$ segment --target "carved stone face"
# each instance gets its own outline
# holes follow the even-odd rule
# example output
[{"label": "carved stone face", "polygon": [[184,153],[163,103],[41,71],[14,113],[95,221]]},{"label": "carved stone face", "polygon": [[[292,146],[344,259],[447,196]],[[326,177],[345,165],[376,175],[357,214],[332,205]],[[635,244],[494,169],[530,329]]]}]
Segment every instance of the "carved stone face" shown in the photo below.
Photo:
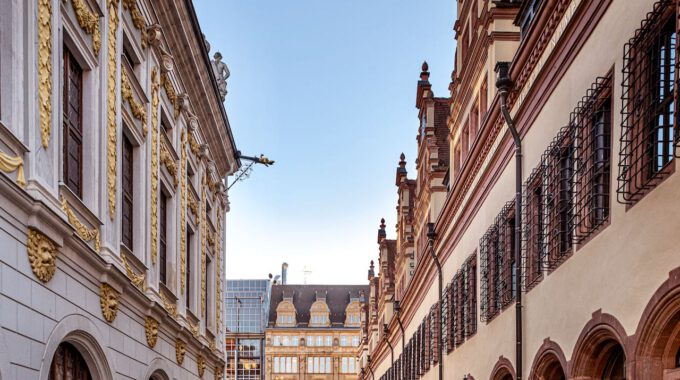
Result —
[{"label": "carved stone face", "polygon": [[198,371],[199,377],[201,377],[202,378],[204,374],[206,366],[205,359],[203,356],[198,356],[197,364],[198,366]]},{"label": "carved stone face", "polygon": [[53,276],[56,270],[56,258],[57,252],[55,244],[40,232],[34,229],[29,229],[27,248],[29,260],[32,270],[38,279],[44,282],[48,282]]},{"label": "carved stone face", "polygon": [[102,314],[108,322],[113,322],[117,314],[118,306],[118,300],[119,296],[118,292],[105,283],[103,283],[100,288],[100,305],[102,310]]},{"label": "carved stone face", "polygon": [[177,364],[182,365],[186,351],[184,342],[178,339],[176,342],[176,354]]},{"label": "carved stone face", "polygon": [[146,317],[145,324],[145,331],[148,344],[150,348],[154,347],[157,341],[158,329],[158,322],[151,317]]}]

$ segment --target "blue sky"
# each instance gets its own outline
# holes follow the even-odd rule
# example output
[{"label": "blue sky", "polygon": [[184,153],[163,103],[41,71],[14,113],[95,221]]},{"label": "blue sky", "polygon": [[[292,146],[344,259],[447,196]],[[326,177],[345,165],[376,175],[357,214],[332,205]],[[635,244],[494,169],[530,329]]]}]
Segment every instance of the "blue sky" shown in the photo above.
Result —
[{"label": "blue sky", "polygon": [[265,154],[277,162],[272,168],[257,167],[248,180],[236,184],[230,191],[231,210],[227,217],[227,252],[226,273],[228,278],[265,278],[268,273],[279,274],[282,261],[289,262],[289,283],[303,283],[303,268],[309,269],[307,283],[365,283],[369,260],[377,258],[377,230],[381,216],[386,218],[388,238],[395,237],[396,209],[395,171],[401,151],[406,154],[410,176],[413,177],[418,121],[415,105],[416,86],[423,60],[428,62],[435,96],[446,96],[454,59],[454,40],[455,0],[193,0],[202,29],[211,44],[212,52],[220,51],[231,71],[226,106],[238,149],[249,155]]}]

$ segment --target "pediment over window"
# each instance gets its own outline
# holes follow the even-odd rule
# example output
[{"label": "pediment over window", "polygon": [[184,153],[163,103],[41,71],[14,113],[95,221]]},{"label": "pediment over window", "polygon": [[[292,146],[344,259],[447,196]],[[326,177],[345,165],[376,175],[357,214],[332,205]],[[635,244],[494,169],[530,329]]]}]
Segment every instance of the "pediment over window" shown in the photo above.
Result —
[{"label": "pediment over window", "polygon": [[296,326],[297,323],[296,318],[297,313],[294,304],[289,300],[282,300],[277,306],[276,311],[277,315],[276,326]]},{"label": "pediment over window", "polygon": [[321,299],[317,296],[317,301],[313,303],[310,309],[310,321],[309,325],[313,327],[324,327],[330,325],[330,309],[325,301],[325,297]]}]

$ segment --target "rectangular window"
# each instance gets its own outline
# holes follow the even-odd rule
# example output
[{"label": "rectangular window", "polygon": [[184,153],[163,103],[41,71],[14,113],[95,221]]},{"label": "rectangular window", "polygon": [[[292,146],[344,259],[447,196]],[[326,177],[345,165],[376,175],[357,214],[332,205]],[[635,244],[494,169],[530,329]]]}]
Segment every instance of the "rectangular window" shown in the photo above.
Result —
[{"label": "rectangular window", "polygon": [[655,3],[653,8],[634,35],[624,47],[622,111],[622,129],[618,183],[618,201],[625,204],[634,204],[671,173],[673,169],[671,165],[678,142],[678,132],[675,126],[677,116],[675,108],[675,69],[678,63],[676,54],[677,44],[675,13],[675,3],[670,0],[662,0]]},{"label": "rectangular window", "polygon": [[317,336],[316,337],[316,346],[321,347],[323,346],[323,336],[319,336],[321,335]]},{"label": "rectangular window", "polygon": [[66,47],[64,47],[63,64],[63,177],[63,181],[70,190],[80,198],[83,196],[82,190],[83,140],[82,111],[83,81],[83,70]]},{"label": "rectangular window", "polygon": [[[494,223],[487,231],[480,241],[482,299],[481,314],[481,320],[488,322],[501,312],[500,311],[511,303],[515,297],[515,289],[513,285],[516,280],[514,275],[515,261],[515,233],[514,200],[507,202],[496,218]],[[460,282],[460,288],[464,289],[467,279],[463,278]]]},{"label": "rectangular window", "polygon": [[525,266],[526,270],[527,288],[531,288],[543,278],[544,263],[546,258],[545,235],[545,203],[543,178],[544,174],[541,166],[531,174],[525,186],[526,192],[525,224],[527,241],[526,248],[527,249]]},{"label": "rectangular window", "polygon": [[160,192],[159,209],[159,235],[160,235],[158,248],[159,258],[159,276],[160,282],[167,285],[167,210],[168,198],[163,191]]},{"label": "rectangular window", "polygon": [[133,217],[134,199],[133,192],[134,188],[133,175],[133,145],[127,136],[123,133],[122,144],[121,191],[122,195],[121,226],[121,232],[122,242],[128,249],[133,250],[133,232],[134,228]]},{"label": "rectangular window", "polygon": [[481,124],[484,120],[488,110],[488,103],[487,99],[488,95],[487,80],[485,78],[480,89],[479,98],[479,123]]},{"label": "rectangular window", "polygon": [[212,303],[210,302],[210,298],[212,294],[212,283],[210,274],[212,273],[212,261],[210,256],[206,255],[206,295],[205,299],[206,305],[205,310],[206,314],[204,318],[207,324],[210,319],[212,315]]},{"label": "rectangular window", "polygon": [[332,336],[326,336],[326,346],[330,347],[331,345],[332,347]]},{"label": "rectangular window", "polygon": [[186,283],[185,294],[186,299],[185,300],[187,308],[191,309],[191,301],[192,279],[192,250],[191,250],[193,238],[193,234],[187,224],[186,249],[186,269],[185,276],[186,274],[185,283]]}]

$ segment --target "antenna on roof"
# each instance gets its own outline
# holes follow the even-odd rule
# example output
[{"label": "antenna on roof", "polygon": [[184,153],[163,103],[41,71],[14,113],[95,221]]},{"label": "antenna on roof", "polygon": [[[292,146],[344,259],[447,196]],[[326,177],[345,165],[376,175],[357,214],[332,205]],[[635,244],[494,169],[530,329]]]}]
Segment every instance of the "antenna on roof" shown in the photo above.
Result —
[{"label": "antenna on roof", "polygon": [[305,284],[306,286],[308,277],[309,276],[312,274],[312,271],[305,266],[304,265],[303,272],[303,284]]}]

